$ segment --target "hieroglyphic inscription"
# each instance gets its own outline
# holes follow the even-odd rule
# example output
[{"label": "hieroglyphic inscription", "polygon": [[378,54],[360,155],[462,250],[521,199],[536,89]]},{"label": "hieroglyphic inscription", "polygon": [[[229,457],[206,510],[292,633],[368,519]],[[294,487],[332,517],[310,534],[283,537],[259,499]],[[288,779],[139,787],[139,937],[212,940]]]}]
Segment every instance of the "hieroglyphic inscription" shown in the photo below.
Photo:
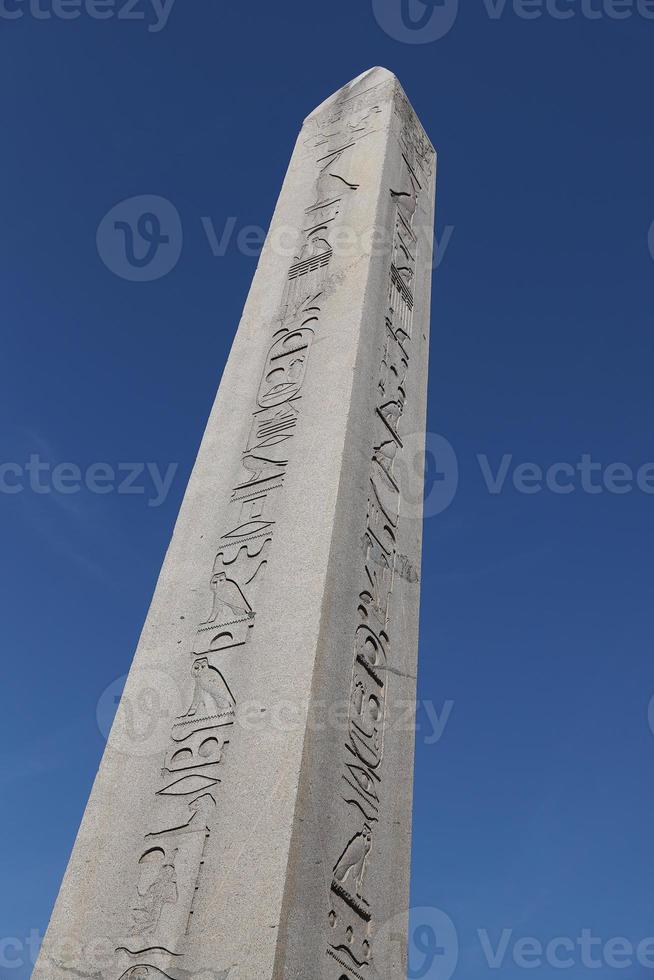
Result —
[{"label": "hieroglyphic inscription", "polygon": [[433,175],[435,160],[435,151],[405,94],[399,86],[396,86],[394,96],[395,111],[400,119],[402,124],[400,135],[400,141],[403,152],[412,162],[412,166],[423,173],[428,178]]},{"label": "hieroglyphic inscription", "polygon": [[354,96],[341,98],[313,116],[307,125],[308,133],[303,141],[305,145],[316,148],[332,145],[337,142],[344,144],[362,137],[373,131],[382,112],[381,103],[385,101],[389,92],[395,88],[394,82],[390,80],[378,84]]},{"label": "hieroglyphic inscription", "polygon": [[374,858],[375,830],[381,816],[383,782],[384,719],[389,675],[387,667],[391,643],[391,599],[396,575],[417,582],[417,574],[405,556],[397,554],[397,535],[401,504],[401,486],[396,464],[402,452],[401,422],[406,404],[414,306],[413,284],[415,279],[417,240],[412,224],[424,180],[431,172],[433,150],[421,141],[412,110],[400,92],[395,108],[401,119],[402,183],[389,191],[395,204],[393,240],[389,273],[388,304],[376,392],[366,525],[361,541],[364,558],[361,588],[357,598],[357,626],[354,634],[348,733],[342,760],[342,799],[348,808],[344,822],[351,832],[333,869],[328,916],[328,957],[335,962],[339,980],[348,975],[363,980],[373,968],[372,928],[373,910],[366,894],[366,869]]}]

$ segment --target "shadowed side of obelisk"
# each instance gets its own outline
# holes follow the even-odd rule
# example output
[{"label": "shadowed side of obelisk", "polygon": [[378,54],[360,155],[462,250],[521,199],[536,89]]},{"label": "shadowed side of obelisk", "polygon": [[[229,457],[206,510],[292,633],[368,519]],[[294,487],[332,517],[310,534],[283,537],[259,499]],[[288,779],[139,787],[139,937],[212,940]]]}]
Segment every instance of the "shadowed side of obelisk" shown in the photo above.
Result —
[{"label": "shadowed side of obelisk", "polygon": [[[276,962],[275,978],[296,978],[404,980],[407,974],[406,945],[409,891],[411,817],[427,379],[435,192],[435,153],[398,81],[385,72],[360,103],[345,91],[309,117],[307,128],[336,142],[359,125],[360,114],[377,105],[383,114],[382,138],[363,137],[358,147],[367,158],[360,172],[375,182],[374,242],[346,272],[353,279],[365,263],[365,284],[360,297],[353,378],[311,698],[312,718],[307,730],[284,899],[282,935]],[[354,237],[360,242],[363,230],[352,215]]]}]

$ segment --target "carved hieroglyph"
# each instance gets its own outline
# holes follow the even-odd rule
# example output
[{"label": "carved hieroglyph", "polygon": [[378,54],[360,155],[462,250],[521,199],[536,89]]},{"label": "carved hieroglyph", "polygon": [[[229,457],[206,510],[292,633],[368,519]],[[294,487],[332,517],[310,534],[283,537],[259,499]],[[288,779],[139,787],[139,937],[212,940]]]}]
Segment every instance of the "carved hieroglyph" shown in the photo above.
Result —
[{"label": "carved hieroglyph", "polygon": [[[138,697],[139,669],[164,671],[182,693],[182,709],[171,713],[155,755],[131,754],[112,732],[34,977],[50,980],[76,975],[103,980],[158,978],[355,978],[404,976],[404,947],[384,940],[383,924],[407,915],[413,733],[394,723],[415,698],[422,469],[416,454],[424,435],[435,164],[434,151],[395,77],[373,68],[317,108],[302,129],[145,626],[124,697]],[[275,246],[276,230],[295,228],[292,255]]]}]

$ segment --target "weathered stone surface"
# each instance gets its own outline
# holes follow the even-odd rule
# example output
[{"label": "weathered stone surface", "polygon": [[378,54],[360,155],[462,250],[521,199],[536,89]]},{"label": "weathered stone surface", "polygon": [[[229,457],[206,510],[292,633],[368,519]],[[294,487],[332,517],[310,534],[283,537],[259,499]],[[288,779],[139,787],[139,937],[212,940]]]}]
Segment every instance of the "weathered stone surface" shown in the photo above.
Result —
[{"label": "weathered stone surface", "polygon": [[351,82],[312,113],[303,126],[154,595],[129,678],[34,974],[35,980],[162,980],[404,978],[408,894],[422,494],[435,172],[435,154],[394,75],[378,67]]}]

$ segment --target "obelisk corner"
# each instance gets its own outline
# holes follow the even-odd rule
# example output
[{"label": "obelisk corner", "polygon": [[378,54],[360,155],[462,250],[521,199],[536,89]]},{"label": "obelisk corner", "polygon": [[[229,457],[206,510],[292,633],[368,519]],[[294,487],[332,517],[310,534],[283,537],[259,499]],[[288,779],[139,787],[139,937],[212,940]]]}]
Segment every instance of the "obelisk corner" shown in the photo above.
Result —
[{"label": "obelisk corner", "polygon": [[[301,134],[310,133],[310,142],[313,143],[313,133],[318,135],[318,146],[323,146],[327,134],[324,128],[326,124],[334,129],[334,136],[337,130],[336,124],[346,117],[353,116],[355,121],[350,123],[350,131],[355,135],[360,129],[358,116],[364,118],[369,111],[378,112],[384,105],[393,104],[396,113],[408,128],[418,130],[422,156],[435,158],[436,151],[398,77],[390,70],[382,66],[375,66],[362,73],[340,88],[322,102],[305,117],[300,136],[301,146],[307,138]],[[431,164],[428,169],[433,173]]]},{"label": "obelisk corner", "polygon": [[304,119],[305,124],[309,122],[336,104],[344,102],[384,83],[389,83],[389,98],[392,94],[392,90],[395,86],[402,88],[396,75],[385,67],[377,66],[362,73],[340,88],[314,108]]}]

